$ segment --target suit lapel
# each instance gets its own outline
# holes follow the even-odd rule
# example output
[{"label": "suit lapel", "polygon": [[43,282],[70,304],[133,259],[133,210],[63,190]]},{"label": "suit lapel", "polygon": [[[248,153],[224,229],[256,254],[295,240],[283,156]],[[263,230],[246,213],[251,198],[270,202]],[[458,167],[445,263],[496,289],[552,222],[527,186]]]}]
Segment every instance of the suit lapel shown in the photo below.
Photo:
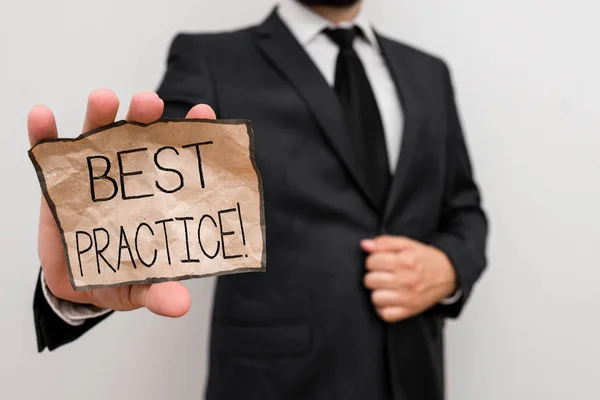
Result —
[{"label": "suit lapel", "polygon": [[402,191],[402,187],[409,173],[412,156],[413,156],[423,118],[420,112],[420,106],[415,95],[414,81],[407,78],[414,75],[419,71],[412,71],[406,57],[402,57],[398,52],[397,44],[388,39],[377,34],[377,38],[383,55],[387,65],[390,71],[400,97],[404,114],[404,126],[402,137],[400,153],[395,173],[393,177],[386,204],[382,221],[384,227],[396,210]]},{"label": "suit lapel", "polygon": [[373,208],[377,209],[371,193],[368,189],[367,178],[357,161],[353,151],[345,128],[346,124],[340,102],[316,66],[305,51],[279,17],[275,10],[266,21],[258,27],[258,43],[265,56],[278,71],[288,80],[304,101],[309,109],[315,117],[331,145],[356,184]]}]

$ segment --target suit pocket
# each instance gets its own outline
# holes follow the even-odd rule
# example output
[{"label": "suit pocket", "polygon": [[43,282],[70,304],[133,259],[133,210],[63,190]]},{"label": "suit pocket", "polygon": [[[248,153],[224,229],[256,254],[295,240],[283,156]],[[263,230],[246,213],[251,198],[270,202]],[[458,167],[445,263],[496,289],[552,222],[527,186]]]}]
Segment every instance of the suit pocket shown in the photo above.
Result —
[{"label": "suit pocket", "polygon": [[212,334],[213,348],[222,354],[244,356],[299,356],[308,353],[311,347],[311,331],[308,324],[298,324],[271,326],[249,325],[232,325],[214,321]]}]

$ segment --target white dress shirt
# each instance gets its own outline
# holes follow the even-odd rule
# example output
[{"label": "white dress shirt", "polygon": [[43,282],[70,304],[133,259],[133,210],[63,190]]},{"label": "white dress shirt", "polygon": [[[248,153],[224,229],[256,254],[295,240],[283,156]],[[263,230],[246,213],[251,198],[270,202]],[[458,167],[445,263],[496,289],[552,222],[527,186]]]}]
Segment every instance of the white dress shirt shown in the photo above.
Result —
[{"label": "white dress shirt", "polygon": [[361,10],[353,22],[345,22],[337,26],[325,18],[294,0],[285,0],[279,5],[278,14],[318,68],[330,86],[334,87],[336,63],[339,51],[339,47],[324,34],[323,30],[329,28],[348,28],[356,25],[363,31],[364,37],[360,36],[355,40],[354,48],[362,62],[373,91],[380,112],[383,125],[390,170],[394,174],[400,152],[403,124],[403,115],[399,95],[387,65],[380,50],[376,35]]},{"label": "white dress shirt", "polygon": [[[283,0],[278,8],[278,14],[318,68],[329,85],[334,87],[336,63],[339,50],[338,46],[322,32],[327,28],[348,28],[357,25],[365,35],[357,38],[354,44],[354,48],[363,64],[381,114],[390,169],[391,173],[395,172],[400,152],[403,126],[403,117],[402,108],[398,92],[378,44],[377,38],[372,28],[361,11],[353,21],[335,25],[320,15],[294,0]],[[75,326],[81,325],[87,319],[103,315],[110,311],[91,306],[75,304],[61,300],[52,295],[46,285],[42,275],[42,286],[43,292],[52,309],[56,312],[59,317],[69,324]],[[459,290],[455,295],[442,301],[442,304],[452,304],[460,298],[461,294]]]}]

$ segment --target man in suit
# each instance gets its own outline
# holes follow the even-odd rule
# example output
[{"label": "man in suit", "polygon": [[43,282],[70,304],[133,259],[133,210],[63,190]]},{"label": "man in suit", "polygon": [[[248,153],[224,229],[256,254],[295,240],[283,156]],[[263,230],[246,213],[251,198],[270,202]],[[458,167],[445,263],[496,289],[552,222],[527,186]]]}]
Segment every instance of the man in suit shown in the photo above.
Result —
[{"label": "man in suit", "polygon": [[[160,117],[247,118],[253,122],[257,163],[263,179],[267,233],[268,272],[220,277],[216,286],[210,349],[210,371],[206,395],[207,399],[300,399],[439,400],[444,398],[443,345],[443,319],[459,315],[484,267],[487,224],[473,176],[447,67],[441,60],[376,33],[363,17],[359,0],[285,0],[262,24],[243,30],[220,34],[178,35],[170,49],[167,72],[157,93],[141,93],[132,98],[127,119],[147,123]],[[46,203],[42,202],[39,243],[42,272],[35,295],[34,310],[39,350],[56,348],[79,337],[113,311],[146,307],[159,315],[175,317],[185,314],[191,305],[185,286],[175,282],[76,292],[70,287],[60,237]],[[111,123],[117,114],[118,100],[111,91],[99,90],[90,95],[83,131]],[[28,123],[31,143],[57,135],[55,120],[48,108],[36,107],[30,113]]]}]

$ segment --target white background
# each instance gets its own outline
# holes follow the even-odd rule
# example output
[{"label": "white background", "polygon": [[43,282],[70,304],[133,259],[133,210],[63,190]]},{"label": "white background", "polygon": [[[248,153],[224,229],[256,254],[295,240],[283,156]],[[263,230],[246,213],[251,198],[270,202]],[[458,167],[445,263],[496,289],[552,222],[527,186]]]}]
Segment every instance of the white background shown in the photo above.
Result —
[{"label": "white background", "polygon": [[[599,399],[600,395],[600,315],[600,264],[596,255],[600,244],[600,114],[597,110],[600,98],[599,4],[591,0],[516,0],[494,1],[468,0],[365,0],[373,20],[383,32],[442,56],[452,65],[459,102],[477,174],[491,219],[490,267],[460,321],[447,325],[448,392],[451,400]],[[27,155],[26,112],[38,102],[54,109],[62,136],[78,135],[88,92],[96,87],[112,87],[127,105],[129,96],[138,91],[155,89],[161,77],[168,44],[177,31],[221,30],[262,21],[273,1],[261,0],[30,1],[0,0],[0,201],[2,216],[0,223],[0,399],[198,399],[202,397],[212,280],[190,281],[194,305],[189,315],[181,320],[163,320],[144,311],[115,315],[74,343],[52,353],[36,354],[31,304],[37,271],[36,234],[39,188]]]}]

